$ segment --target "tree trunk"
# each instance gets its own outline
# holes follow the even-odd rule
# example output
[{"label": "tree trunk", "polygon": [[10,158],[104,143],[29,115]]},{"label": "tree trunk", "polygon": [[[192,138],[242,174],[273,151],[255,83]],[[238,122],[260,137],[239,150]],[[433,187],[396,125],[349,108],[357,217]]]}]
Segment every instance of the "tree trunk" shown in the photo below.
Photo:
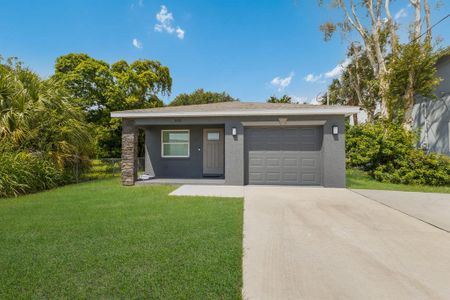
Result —
[{"label": "tree trunk", "polygon": [[380,109],[380,113],[383,118],[390,118],[389,113],[387,105],[387,101],[388,95],[389,86],[387,81],[385,77],[385,75],[384,75],[379,79],[380,83],[379,92],[381,98]]},{"label": "tree trunk", "polygon": [[358,116],[359,115],[355,114],[353,116],[353,121],[354,125],[358,125],[359,121],[358,123]]},{"label": "tree trunk", "polygon": [[408,79],[408,83],[407,88],[405,92],[404,101],[405,108],[404,113],[404,119],[403,121],[406,129],[411,129],[412,125],[412,113],[414,102],[414,74],[414,70],[411,69],[409,72]]},{"label": "tree trunk", "polygon": [[359,19],[356,13],[356,8],[353,0],[350,0],[351,16],[347,8],[346,4],[343,0],[339,0],[339,4],[343,11],[347,20],[351,25],[360,35],[364,43],[368,58],[371,65],[376,75],[378,72],[378,65],[376,61],[375,55],[373,51],[372,46],[371,40]]},{"label": "tree trunk", "polygon": [[387,71],[387,69],[384,54],[383,56],[382,46],[380,42],[381,21],[380,16],[381,2],[377,0],[376,10],[374,13],[372,1],[365,1],[369,14],[371,18],[372,36],[372,45],[374,49],[378,67],[376,74],[380,81],[381,109],[381,114],[384,118],[388,116],[387,105],[386,106],[387,98],[387,94],[389,87],[389,82],[385,78]]},{"label": "tree trunk", "polygon": [[414,40],[418,39],[421,34],[421,0],[410,0],[411,5],[413,6],[415,10],[415,14],[414,29],[413,40]]},{"label": "tree trunk", "polygon": [[374,112],[370,110],[366,110],[367,116],[367,121],[368,123],[373,124],[374,120]]},{"label": "tree trunk", "polygon": [[[412,65],[409,70],[408,77],[408,81],[404,97],[404,118],[403,120],[405,128],[411,129],[412,125],[412,113],[414,102],[415,91],[414,90],[414,84],[415,74]],[[418,40],[421,34],[421,0],[409,0],[413,6],[415,10],[414,33],[412,37],[411,43],[415,43],[420,44],[420,40]]]},{"label": "tree trunk", "polygon": [[398,39],[396,32],[395,23],[390,12],[390,0],[386,0],[385,3],[386,18],[388,19],[387,25],[389,29],[390,38],[391,44],[391,50],[394,57],[397,53]]},{"label": "tree trunk", "polygon": [[426,26],[426,40],[425,40],[428,45],[431,46],[431,42],[432,36],[430,18],[430,10],[428,0],[424,0],[424,7]]}]

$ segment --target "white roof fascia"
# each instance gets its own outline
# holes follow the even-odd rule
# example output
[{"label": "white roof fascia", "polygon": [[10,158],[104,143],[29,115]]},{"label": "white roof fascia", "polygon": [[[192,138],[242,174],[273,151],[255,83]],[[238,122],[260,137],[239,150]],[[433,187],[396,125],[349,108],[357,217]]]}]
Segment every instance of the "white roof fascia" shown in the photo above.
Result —
[{"label": "white roof fascia", "polygon": [[294,115],[304,115],[308,116],[315,115],[344,115],[349,116],[357,113],[361,110],[357,107],[347,107],[349,108],[308,109],[302,110],[298,109],[292,110],[293,109],[285,110],[245,110],[223,111],[217,111],[179,112],[119,112],[121,111],[111,113],[111,117],[116,118],[135,118],[158,117],[164,118],[167,117],[210,117],[243,116],[271,116]]}]

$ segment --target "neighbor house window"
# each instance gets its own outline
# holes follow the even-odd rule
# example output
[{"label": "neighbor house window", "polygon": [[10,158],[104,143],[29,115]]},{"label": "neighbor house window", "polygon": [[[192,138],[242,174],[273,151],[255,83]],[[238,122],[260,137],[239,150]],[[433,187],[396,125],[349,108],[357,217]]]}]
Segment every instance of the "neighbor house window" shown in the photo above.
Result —
[{"label": "neighbor house window", "polygon": [[189,130],[161,130],[161,139],[162,157],[189,157],[189,146],[190,134]]}]

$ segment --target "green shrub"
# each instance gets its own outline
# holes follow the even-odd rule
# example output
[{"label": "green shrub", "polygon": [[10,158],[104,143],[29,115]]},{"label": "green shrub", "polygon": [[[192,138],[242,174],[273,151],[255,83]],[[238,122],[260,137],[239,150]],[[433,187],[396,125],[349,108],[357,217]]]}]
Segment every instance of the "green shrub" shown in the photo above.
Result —
[{"label": "green shrub", "polygon": [[68,176],[64,174],[64,170],[60,170],[51,160],[36,154],[32,154],[25,152],[2,152],[0,155],[0,197],[16,196],[23,194],[35,192],[52,188],[64,183],[68,180]]},{"label": "green shrub", "polygon": [[450,185],[450,159],[445,156],[432,153],[433,154],[426,154],[423,150],[417,149],[412,149],[406,160],[394,161],[377,167],[373,172],[373,176],[376,180],[396,183],[420,185],[428,185],[441,186]]},{"label": "green shrub", "polygon": [[450,185],[450,159],[445,156],[437,154],[428,154],[421,149],[413,148],[417,141],[416,133],[406,130],[403,126],[380,121],[374,124],[362,124],[348,128],[346,139],[347,162],[347,166],[361,169],[368,171],[371,176],[380,181],[395,183],[430,185]]}]

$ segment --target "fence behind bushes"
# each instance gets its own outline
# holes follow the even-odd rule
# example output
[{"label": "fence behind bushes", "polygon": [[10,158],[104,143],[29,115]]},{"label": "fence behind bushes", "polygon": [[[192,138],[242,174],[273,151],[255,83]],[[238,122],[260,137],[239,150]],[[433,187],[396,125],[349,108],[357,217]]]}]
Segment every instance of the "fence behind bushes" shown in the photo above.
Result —
[{"label": "fence behind bushes", "polygon": [[[52,160],[38,154],[32,154],[25,152],[6,152],[0,154],[0,198],[27,194],[49,189],[69,183],[77,183],[92,180],[110,178],[120,176],[121,162],[120,158],[87,159],[80,160],[79,158],[71,166],[64,169],[58,168]],[[137,163],[138,173],[144,172],[145,163],[144,158],[138,158]]]},{"label": "fence behind bushes", "polygon": [[[77,164],[75,164],[73,168],[74,180],[76,183],[84,181],[109,178],[113,177],[120,176],[121,168],[121,158],[102,158],[98,159],[94,159],[84,160]],[[143,157],[139,157],[137,161],[138,172],[143,172],[145,167],[145,161]]]}]

